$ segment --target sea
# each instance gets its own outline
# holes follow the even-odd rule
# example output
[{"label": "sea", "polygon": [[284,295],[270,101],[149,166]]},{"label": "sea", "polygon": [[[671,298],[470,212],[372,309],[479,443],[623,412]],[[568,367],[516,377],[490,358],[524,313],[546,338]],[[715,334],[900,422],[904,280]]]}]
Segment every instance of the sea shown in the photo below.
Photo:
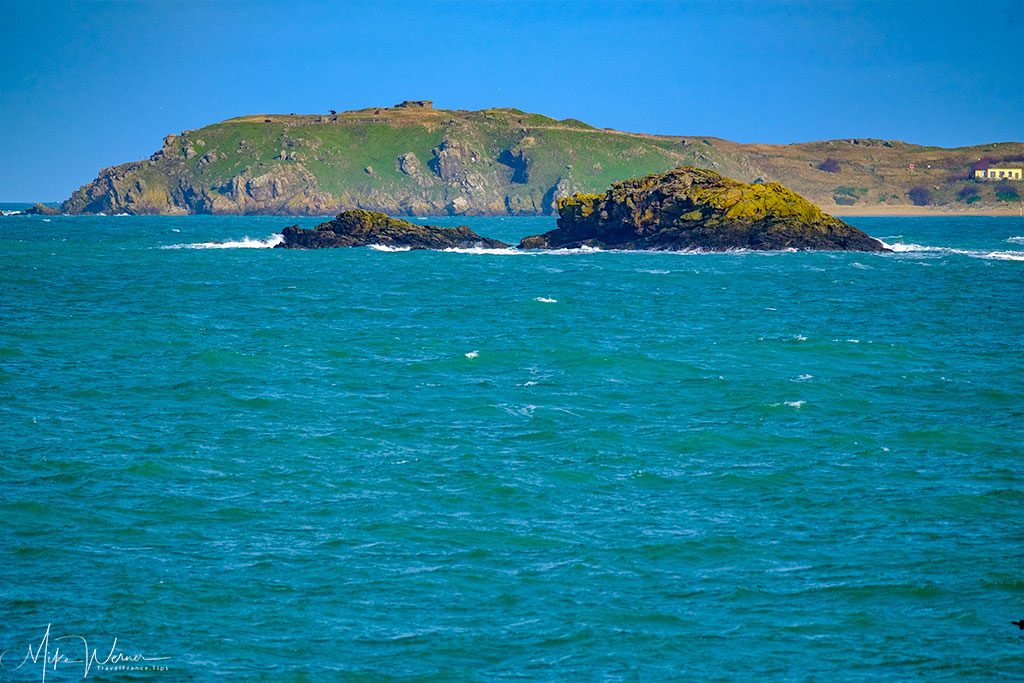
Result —
[{"label": "sea", "polygon": [[[286,225],[314,226],[318,218],[4,215],[0,228],[0,681],[123,680],[411,681],[580,680],[623,681],[1024,680],[1024,578],[1024,218],[848,218],[890,247],[889,253],[623,253],[582,250],[525,253],[508,250],[392,251],[376,248],[298,251],[271,248]],[[553,217],[416,219],[510,241],[555,228]]]}]

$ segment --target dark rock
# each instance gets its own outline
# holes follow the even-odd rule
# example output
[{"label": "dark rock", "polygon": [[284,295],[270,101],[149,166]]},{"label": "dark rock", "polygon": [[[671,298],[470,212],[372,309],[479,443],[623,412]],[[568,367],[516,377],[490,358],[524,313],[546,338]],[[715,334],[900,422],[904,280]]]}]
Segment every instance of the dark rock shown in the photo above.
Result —
[{"label": "dark rock", "polygon": [[607,249],[636,250],[696,250],[721,251],[734,249],[884,251],[882,243],[838,219],[822,212],[818,207],[778,183],[750,185],[722,176],[713,171],[683,165],[671,171],[615,183],[604,195],[577,194],[559,201],[558,229],[522,240],[519,249],[577,248],[584,246]]},{"label": "dark rock", "polygon": [[400,248],[424,249],[473,248],[508,248],[508,244],[495,240],[481,237],[467,227],[449,228],[415,224],[405,220],[392,218],[384,214],[363,210],[344,211],[334,219],[311,229],[303,229],[296,226],[286,227],[283,231],[284,240],[277,248],[309,249],[322,248],[352,247],[379,245]]},{"label": "dark rock", "polygon": [[31,207],[25,209],[23,213],[33,215],[45,215],[50,216],[63,214],[60,208],[48,206],[40,203],[36,203]]}]

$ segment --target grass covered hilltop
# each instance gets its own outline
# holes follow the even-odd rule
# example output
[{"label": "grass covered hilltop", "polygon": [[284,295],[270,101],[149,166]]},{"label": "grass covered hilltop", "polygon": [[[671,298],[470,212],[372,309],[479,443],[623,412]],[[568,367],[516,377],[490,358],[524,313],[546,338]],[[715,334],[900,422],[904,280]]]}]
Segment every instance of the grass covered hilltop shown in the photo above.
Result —
[{"label": "grass covered hilltop", "polygon": [[356,207],[398,215],[528,215],[556,213],[560,197],[602,191],[616,180],[666,171],[684,164],[713,170],[745,182],[780,182],[830,212],[849,215],[911,212],[1018,213],[1024,183],[974,181],[973,170],[991,165],[1024,164],[1024,143],[1002,143],[950,149],[879,140],[840,140],[783,145],[741,144],[710,137],[654,136],[597,128],[573,119],[558,120],[513,109],[470,111],[433,109],[428,102],[409,102],[393,107],[314,115],[260,115],[241,117],[164,138],[163,148],[148,159],[106,169],[62,204],[67,213],[328,215]]}]

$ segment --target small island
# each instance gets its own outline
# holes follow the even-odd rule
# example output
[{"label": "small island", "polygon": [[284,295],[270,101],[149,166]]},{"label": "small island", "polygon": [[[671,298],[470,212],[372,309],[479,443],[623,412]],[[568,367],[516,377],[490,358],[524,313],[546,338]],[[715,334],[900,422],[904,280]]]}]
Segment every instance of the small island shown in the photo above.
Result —
[{"label": "small island", "polygon": [[558,228],[542,235],[523,238],[518,247],[522,249],[544,249],[589,247],[612,250],[721,251],[738,249],[781,250],[886,251],[882,243],[840,220],[823,212],[815,205],[778,183],[746,184],[711,171],[690,166],[681,166],[671,171],[617,182],[603,195],[578,194],[559,200]]},{"label": "small island", "polygon": [[373,245],[404,249],[424,249],[439,250],[457,248],[509,248],[509,244],[480,236],[465,226],[446,228],[429,225],[418,225],[406,220],[393,218],[381,213],[357,209],[343,212],[334,219],[309,230],[290,225],[283,230],[283,240],[275,248],[308,249],[368,246]]},{"label": "small island", "polygon": [[[803,197],[777,183],[749,185],[693,166],[681,166],[671,171],[617,182],[604,195],[576,194],[559,200],[558,229],[521,239],[518,250],[541,250],[585,247],[610,250],[678,251],[781,250],[886,251],[884,244],[823,211]],[[307,230],[294,225],[283,229],[283,240],[276,248],[307,249],[368,246],[375,245],[399,249],[510,248],[508,244],[478,235],[467,227],[449,228],[416,224],[381,213],[358,209],[343,212],[334,219]]]}]

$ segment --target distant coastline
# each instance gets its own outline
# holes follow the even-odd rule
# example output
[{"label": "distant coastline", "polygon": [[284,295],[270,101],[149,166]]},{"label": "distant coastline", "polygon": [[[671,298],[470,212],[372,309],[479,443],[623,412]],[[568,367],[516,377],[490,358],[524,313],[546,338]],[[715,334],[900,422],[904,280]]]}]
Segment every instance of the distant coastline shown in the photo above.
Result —
[{"label": "distant coastline", "polygon": [[473,216],[555,215],[558,199],[577,193],[599,192],[617,180],[663,172],[684,164],[713,171],[746,183],[779,182],[833,215],[1012,215],[1019,212],[1024,182],[977,179],[974,172],[992,166],[1024,165],[1024,142],[1005,142],[946,149],[890,140],[859,138],[777,145],[737,143],[714,137],[637,134],[598,128],[575,119],[557,119],[508,108],[473,111],[435,109],[428,100],[337,113],[245,116],[168,136],[151,158],[107,168],[61,204],[65,213],[192,214],[322,216],[360,208],[396,216],[460,215]]},{"label": "distant coastline", "polygon": [[[832,208],[830,214],[840,218],[871,218],[930,217],[934,218],[951,217],[969,217],[986,218],[1017,217],[1022,215],[1020,209],[961,210],[957,211],[928,207],[897,206],[887,207],[884,211],[876,207],[853,208],[848,207]],[[26,209],[38,203],[59,208],[62,202],[0,202],[0,208],[3,212],[2,216],[32,215],[26,213]],[[427,214],[423,215],[405,214],[395,214],[396,217],[429,219],[434,218],[448,218],[451,214]],[[282,218],[333,218],[332,213],[297,216],[282,216]],[[218,214],[225,216],[273,216],[278,214]],[[83,215],[98,215],[96,214],[74,214],[60,213],[64,216]],[[174,217],[175,215],[154,214],[157,216]],[[208,214],[184,214],[200,216]],[[107,214],[103,215],[125,215],[123,214]],[[141,214],[152,216],[153,214]]]},{"label": "distant coastline", "polygon": [[952,210],[941,207],[918,207],[910,206],[874,207],[835,207],[829,213],[838,217],[972,217],[1012,217],[1021,215],[1021,210],[1019,206],[1004,209],[999,207],[987,207],[973,211],[968,209]]}]

